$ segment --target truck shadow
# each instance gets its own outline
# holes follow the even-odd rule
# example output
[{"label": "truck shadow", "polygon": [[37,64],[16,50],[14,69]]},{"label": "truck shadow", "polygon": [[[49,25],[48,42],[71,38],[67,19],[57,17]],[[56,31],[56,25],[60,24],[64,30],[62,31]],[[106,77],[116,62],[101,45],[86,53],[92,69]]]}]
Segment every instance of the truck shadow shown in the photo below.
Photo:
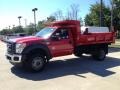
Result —
[{"label": "truck shadow", "polygon": [[92,73],[102,77],[104,77],[117,73],[109,70],[107,69],[115,67],[120,66],[120,60],[116,58],[107,57],[106,60],[101,62],[92,60],[90,57],[84,57],[82,58],[74,58],[61,61],[63,60],[61,60],[51,61],[43,71],[39,73],[32,73],[25,71],[24,70],[13,67],[11,68],[11,72],[17,76],[21,78],[23,78],[29,80],[37,81],[41,80],[45,80],[52,79],[56,78],[70,75],[74,75],[82,78],[87,78],[84,74],[88,73]]}]

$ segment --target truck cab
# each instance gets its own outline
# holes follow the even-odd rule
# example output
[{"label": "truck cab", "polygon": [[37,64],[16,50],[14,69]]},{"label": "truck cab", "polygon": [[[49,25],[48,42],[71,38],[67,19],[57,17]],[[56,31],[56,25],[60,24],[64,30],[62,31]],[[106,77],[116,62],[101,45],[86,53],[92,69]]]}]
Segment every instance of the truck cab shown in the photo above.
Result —
[{"label": "truck cab", "polygon": [[[42,71],[48,61],[54,57],[69,55],[73,54],[76,56],[80,57],[83,53],[90,54],[96,59],[100,60],[104,60],[105,57],[108,52],[108,44],[112,43],[114,39],[113,37],[113,33],[112,32],[92,34],[84,35],[81,33],[80,22],[75,20],[68,20],[64,21],[54,22],[49,25],[43,29],[38,32],[35,36],[32,36],[20,38],[10,39],[7,43],[7,50],[6,57],[10,62],[12,64],[15,66],[19,66],[18,65],[33,71]],[[97,40],[102,35],[103,38],[104,36],[104,39]],[[98,35],[99,37],[97,37]],[[97,51],[97,55],[96,53]]]}]

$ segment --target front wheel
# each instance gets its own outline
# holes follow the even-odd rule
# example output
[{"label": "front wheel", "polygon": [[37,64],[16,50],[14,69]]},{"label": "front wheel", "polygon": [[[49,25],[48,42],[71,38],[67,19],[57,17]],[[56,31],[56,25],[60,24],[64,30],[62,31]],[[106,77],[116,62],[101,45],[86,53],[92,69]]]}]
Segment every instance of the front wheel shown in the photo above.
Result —
[{"label": "front wheel", "polygon": [[98,50],[100,51],[96,51],[93,55],[92,53],[92,56],[95,60],[102,61],[106,58],[106,54],[104,50]]},{"label": "front wheel", "polygon": [[28,68],[26,69],[28,69],[35,72],[42,71],[44,69],[46,62],[46,61],[43,55],[37,54],[34,55],[29,58],[29,60],[25,61],[25,62],[24,66]]}]

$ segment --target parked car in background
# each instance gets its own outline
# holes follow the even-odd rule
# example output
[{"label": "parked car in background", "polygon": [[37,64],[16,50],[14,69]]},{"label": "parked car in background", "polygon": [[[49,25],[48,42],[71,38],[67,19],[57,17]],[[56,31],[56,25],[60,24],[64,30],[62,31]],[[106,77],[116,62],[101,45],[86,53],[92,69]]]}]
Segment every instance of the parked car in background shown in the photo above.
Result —
[{"label": "parked car in background", "polygon": [[28,36],[27,34],[23,33],[16,33],[14,34],[9,34],[2,37],[2,41],[6,42],[10,39],[19,38],[23,37]]}]

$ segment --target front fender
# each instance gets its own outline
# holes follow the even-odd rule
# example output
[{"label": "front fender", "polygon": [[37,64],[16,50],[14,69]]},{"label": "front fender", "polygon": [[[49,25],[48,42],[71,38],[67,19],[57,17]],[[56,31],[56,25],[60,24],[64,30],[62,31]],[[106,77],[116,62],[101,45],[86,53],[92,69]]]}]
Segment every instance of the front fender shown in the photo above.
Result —
[{"label": "front fender", "polygon": [[30,45],[25,48],[24,49],[22,53],[23,55],[27,55],[29,53],[33,50],[38,49],[44,50],[46,55],[48,59],[51,59],[52,58],[52,54],[50,53],[49,49],[46,45],[40,44],[32,44],[34,45]]}]

